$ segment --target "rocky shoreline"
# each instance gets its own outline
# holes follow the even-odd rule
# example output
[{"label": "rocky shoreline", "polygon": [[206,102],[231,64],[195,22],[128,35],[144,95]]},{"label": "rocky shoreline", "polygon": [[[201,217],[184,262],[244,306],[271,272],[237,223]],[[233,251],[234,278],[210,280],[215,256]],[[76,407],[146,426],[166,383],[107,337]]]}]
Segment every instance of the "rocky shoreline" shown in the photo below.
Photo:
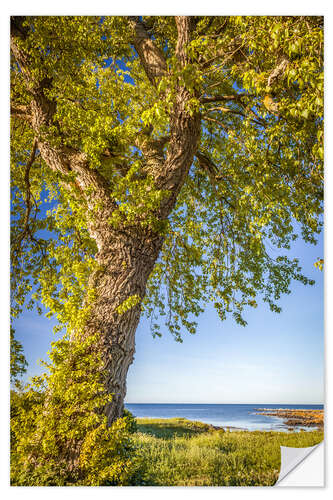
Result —
[{"label": "rocky shoreline", "polygon": [[279,408],[281,409],[256,408],[256,414],[275,417],[283,419],[283,423],[290,428],[301,427],[312,427],[322,429],[324,425],[324,410],[293,409]]}]

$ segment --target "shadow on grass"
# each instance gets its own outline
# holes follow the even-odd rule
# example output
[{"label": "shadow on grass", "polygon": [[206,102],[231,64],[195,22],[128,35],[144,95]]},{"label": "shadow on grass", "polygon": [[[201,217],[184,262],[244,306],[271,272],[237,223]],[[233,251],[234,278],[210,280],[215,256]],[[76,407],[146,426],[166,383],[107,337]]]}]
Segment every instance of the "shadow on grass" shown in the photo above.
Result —
[{"label": "shadow on grass", "polygon": [[186,436],[191,437],[199,434],[213,431],[214,429],[211,425],[200,422],[190,421],[183,418],[175,418],[171,419],[137,419],[137,430],[142,433],[152,435],[157,438],[170,439],[177,437],[182,437]]}]

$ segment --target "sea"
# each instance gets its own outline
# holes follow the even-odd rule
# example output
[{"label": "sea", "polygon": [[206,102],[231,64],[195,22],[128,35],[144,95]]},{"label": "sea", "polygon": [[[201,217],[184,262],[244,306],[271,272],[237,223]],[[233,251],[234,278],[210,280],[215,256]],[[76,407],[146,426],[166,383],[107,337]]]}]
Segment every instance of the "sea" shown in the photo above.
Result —
[{"label": "sea", "polygon": [[[281,418],[256,414],[259,409],[277,409],[281,408],[286,409],[324,409],[323,405],[315,405],[304,404],[300,405],[284,404],[269,404],[265,403],[261,404],[133,404],[129,403],[124,405],[133,415],[139,418],[185,418],[191,420],[199,421],[221,427],[233,429],[242,429],[252,431],[256,430],[269,431],[271,430],[282,431],[288,430]],[[304,427],[303,430],[313,430],[313,428]],[[301,426],[294,430],[302,430]]]}]

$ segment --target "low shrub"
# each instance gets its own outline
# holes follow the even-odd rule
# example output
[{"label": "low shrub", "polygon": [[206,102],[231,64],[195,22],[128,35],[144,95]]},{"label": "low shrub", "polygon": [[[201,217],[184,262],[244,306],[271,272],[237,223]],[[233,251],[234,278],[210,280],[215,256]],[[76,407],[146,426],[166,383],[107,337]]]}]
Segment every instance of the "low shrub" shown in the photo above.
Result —
[{"label": "low shrub", "polygon": [[134,419],[128,411],[108,428],[106,417],[102,410],[111,397],[106,395],[101,381],[102,365],[93,348],[97,339],[90,337],[80,342],[70,341],[66,338],[54,343],[50,355],[51,363],[47,364],[48,372],[40,377],[34,377],[29,385],[21,392],[12,391],[11,400],[11,485],[24,486],[53,486],[80,485],[89,486],[126,484],[131,474],[134,462],[134,448],[132,436],[136,428]]}]

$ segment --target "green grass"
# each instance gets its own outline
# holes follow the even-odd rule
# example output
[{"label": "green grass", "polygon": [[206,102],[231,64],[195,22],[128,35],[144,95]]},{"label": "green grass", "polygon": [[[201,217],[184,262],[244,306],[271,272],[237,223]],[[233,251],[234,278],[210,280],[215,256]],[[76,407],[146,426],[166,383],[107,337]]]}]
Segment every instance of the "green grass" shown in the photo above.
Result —
[{"label": "green grass", "polygon": [[312,446],[323,440],[323,431],[298,432],[286,433],[282,432],[242,431],[226,432],[214,429],[209,425],[198,422],[193,422],[183,419],[137,419],[138,430],[134,438],[138,453],[136,472],[132,479],[131,485],[183,486],[245,486],[272,485],[276,482],[280,468],[280,445],[296,447],[303,447]]}]

